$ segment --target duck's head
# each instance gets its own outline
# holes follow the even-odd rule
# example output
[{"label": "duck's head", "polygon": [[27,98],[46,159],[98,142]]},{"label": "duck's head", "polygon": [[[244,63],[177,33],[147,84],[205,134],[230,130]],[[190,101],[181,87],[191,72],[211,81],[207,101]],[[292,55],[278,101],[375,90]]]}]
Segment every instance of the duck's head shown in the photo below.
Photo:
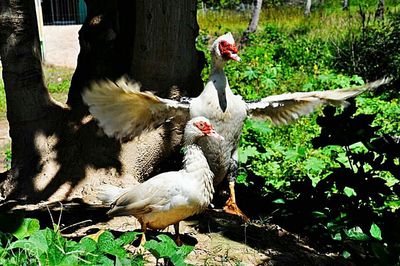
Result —
[{"label": "duck's head", "polygon": [[241,58],[237,55],[238,51],[234,40],[232,34],[229,32],[217,38],[214,42],[211,48],[211,53],[212,51],[213,55],[222,59],[225,61],[232,60],[237,61],[241,61]]},{"label": "duck's head", "polygon": [[199,138],[207,136],[209,137],[216,138],[221,140],[224,138],[216,132],[213,126],[210,121],[206,118],[201,116],[191,119],[186,125],[184,135],[185,144],[187,145],[196,142]]}]

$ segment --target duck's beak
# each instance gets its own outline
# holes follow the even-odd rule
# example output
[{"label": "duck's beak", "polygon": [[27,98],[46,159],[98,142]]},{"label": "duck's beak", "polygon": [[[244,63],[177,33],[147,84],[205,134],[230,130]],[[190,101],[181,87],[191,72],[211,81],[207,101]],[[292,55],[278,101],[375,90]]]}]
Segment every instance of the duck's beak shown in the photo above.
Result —
[{"label": "duck's beak", "polygon": [[231,53],[230,58],[231,59],[235,61],[240,62],[241,60],[241,58],[235,53]]},{"label": "duck's beak", "polygon": [[213,137],[220,140],[224,140],[224,137],[219,134],[213,129],[208,133],[205,135],[212,137]]}]

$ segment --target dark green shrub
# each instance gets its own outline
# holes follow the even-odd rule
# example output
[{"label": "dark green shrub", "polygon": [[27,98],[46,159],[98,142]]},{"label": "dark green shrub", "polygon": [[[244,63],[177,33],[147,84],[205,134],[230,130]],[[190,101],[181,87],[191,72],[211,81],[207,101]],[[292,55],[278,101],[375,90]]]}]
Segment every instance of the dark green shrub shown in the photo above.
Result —
[{"label": "dark green shrub", "polygon": [[356,74],[368,80],[375,80],[385,76],[391,76],[396,80],[400,80],[400,14],[395,14],[386,20],[380,21],[374,21],[364,22],[359,31],[350,30],[346,38],[341,41],[338,46],[335,55],[335,67],[340,71]]}]

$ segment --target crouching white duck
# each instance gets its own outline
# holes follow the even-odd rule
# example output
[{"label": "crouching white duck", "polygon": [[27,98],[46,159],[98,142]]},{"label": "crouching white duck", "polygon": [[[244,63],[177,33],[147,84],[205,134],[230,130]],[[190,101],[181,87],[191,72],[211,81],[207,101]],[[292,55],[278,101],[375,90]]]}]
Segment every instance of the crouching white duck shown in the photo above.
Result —
[{"label": "crouching white duck", "polygon": [[177,244],[181,243],[179,236],[179,222],[188,217],[202,212],[210,203],[213,197],[214,190],[213,183],[214,176],[201,149],[197,144],[200,139],[207,138],[223,139],[214,129],[209,120],[204,117],[197,117],[187,122],[184,133],[184,156],[183,167],[181,170],[162,173],[153,177],[146,181],[128,190],[110,186],[105,187],[98,196],[103,202],[109,202],[116,198],[107,214],[111,216],[119,216],[132,215],[140,221],[142,233],[141,245],[146,241],[145,234],[147,228],[154,229],[163,229],[170,225],[174,225]]}]

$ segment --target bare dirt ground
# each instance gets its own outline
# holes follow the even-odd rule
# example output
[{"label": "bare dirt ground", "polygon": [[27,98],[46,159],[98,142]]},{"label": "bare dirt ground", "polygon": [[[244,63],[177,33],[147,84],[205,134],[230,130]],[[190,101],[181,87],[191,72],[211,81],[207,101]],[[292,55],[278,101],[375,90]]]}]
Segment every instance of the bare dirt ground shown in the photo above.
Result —
[{"label": "bare dirt ground", "polygon": [[5,150],[10,146],[10,142],[11,142],[9,135],[9,126],[7,120],[3,119],[4,120],[0,120],[0,173],[5,171],[8,163],[6,160]]},{"label": "bare dirt ground", "polygon": [[77,57],[80,50],[78,38],[78,32],[82,25],[69,25],[67,26],[44,26],[44,41],[45,59],[45,63],[49,65],[63,66],[65,67],[76,68],[77,61]]}]

